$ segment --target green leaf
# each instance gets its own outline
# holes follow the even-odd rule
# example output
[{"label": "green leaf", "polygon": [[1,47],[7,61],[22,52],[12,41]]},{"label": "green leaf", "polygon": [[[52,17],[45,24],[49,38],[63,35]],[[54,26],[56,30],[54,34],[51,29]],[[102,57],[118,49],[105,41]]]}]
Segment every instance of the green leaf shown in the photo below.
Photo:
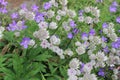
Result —
[{"label": "green leaf", "polygon": [[35,57],[35,60],[40,61],[48,61],[48,59],[52,57],[51,55],[44,53],[42,54],[41,54]]},{"label": "green leaf", "polygon": [[3,37],[7,40],[11,42],[14,40],[14,32],[5,32]]}]

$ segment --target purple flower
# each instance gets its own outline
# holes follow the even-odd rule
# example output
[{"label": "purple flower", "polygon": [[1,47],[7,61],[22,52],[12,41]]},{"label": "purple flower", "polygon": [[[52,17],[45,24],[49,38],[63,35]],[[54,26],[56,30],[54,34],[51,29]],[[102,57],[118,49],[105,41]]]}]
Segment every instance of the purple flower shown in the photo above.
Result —
[{"label": "purple flower", "polygon": [[76,24],[75,25],[75,21],[71,20],[73,21],[70,21],[69,25],[73,28],[75,28]]},{"label": "purple flower", "polygon": [[19,44],[22,46],[26,49],[26,47],[27,49],[30,41],[30,38],[26,37],[25,37],[21,40],[23,41]]},{"label": "purple flower", "polygon": [[33,10],[31,11],[37,12],[39,7],[38,6],[34,4],[31,8]]},{"label": "purple flower", "polygon": [[95,30],[94,29],[90,29],[89,35],[92,36],[96,35],[95,34]]},{"label": "purple flower", "polygon": [[75,34],[78,34],[80,30],[76,28],[74,28],[72,32]]},{"label": "purple flower", "polygon": [[120,32],[120,30],[117,31]]},{"label": "purple flower", "polygon": [[68,33],[67,37],[70,39],[74,38],[73,37],[73,34],[72,33]]},{"label": "purple flower", "polygon": [[111,48],[116,48],[116,49],[120,48],[120,38],[118,38],[118,40],[114,42],[112,42],[111,46],[113,47]]},{"label": "purple flower", "polygon": [[107,42],[107,38],[103,36],[102,35],[102,40],[103,42]]},{"label": "purple flower", "polygon": [[113,3],[112,1],[112,6],[113,6],[117,7],[118,5],[118,4],[115,0]]},{"label": "purple flower", "polygon": [[85,64],[83,62],[80,66],[80,71],[83,72],[83,69]]},{"label": "purple flower", "polygon": [[85,12],[83,10],[79,10],[79,16],[83,16],[83,12]]},{"label": "purple flower", "polygon": [[103,32],[104,31],[100,30],[99,33],[102,34]]},{"label": "purple flower", "polygon": [[47,10],[51,8],[52,7],[51,3],[47,2],[44,4],[44,9]]},{"label": "purple flower", "polygon": [[109,8],[109,11],[115,13],[117,11],[117,7],[116,6],[112,6],[112,4]]},{"label": "purple flower", "polygon": [[40,21],[44,21],[44,15],[41,13],[37,12],[35,18],[35,20],[38,24]]},{"label": "purple flower", "polygon": [[15,31],[17,28],[17,23],[14,21],[13,20],[11,24],[8,24],[10,25],[6,28],[10,31]]},{"label": "purple flower", "polygon": [[82,40],[85,40],[88,36],[88,34],[84,32],[81,34]]},{"label": "purple flower", "polygon": [[2,8],[0,8],[0,12],[4,14],[8,12],[6,8],[4,7]]},{"label": "purple flower", "polygon": [[116,22],[120,24],[120,16],[116,18]]},{"label": "purple flower", "polygon": [[18,13],[16,12],[11,14],[11,18],[14,19],[18,18]]},{"label": "purple flower", "polygon": [[103,47],[103,51],[106,53],[110,52],[109,51],[109,49],[107,45],[104,49]]},{"label": "purple flower", "polygon": [[100,67],[98,74],[100,76],[104,77],[105,75],[105,73],[103,69],[101,68]]},{"label": "purple flower", "polygon": [[107,28],[108,26],[108,25],[105,21],[102,25],[102,28]]},{"label": "purple flower", "polygon": [[21,9],[26,10],[27,10],[27,4],[25,3],[21,5]]},{"label": "purple flower", "polygon": [[7,6],[8,2],[3,0],[0,0],[1,5],[6,6]]}]

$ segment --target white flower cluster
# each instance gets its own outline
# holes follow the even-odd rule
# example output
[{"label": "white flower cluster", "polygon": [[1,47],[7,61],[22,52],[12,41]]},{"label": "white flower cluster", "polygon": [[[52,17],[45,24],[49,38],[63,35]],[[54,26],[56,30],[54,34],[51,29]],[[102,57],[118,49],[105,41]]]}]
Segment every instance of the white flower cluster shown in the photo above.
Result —
[{"label": "white flower cluster", "polygon": [[81,22],[85,21],[85,23],[90,24],[92,24],[94,21],[94,23],[98,23],[99,22],[100,12],[100,11],[97,7],[89,6],[90,7],[85,7],[84,10],[85,13],[90,13],[95,17],[93,18],[89,16],[83,17],[85,16],[80,16],[78,17],[78,21]]},{"label": "white flower cluster", "polygon": [[5,29],[4,27],[0,26],[0,39],[2,39],[3,35],[3,33]]},{"label": "white flower cluster", "polygon": [[19,9],[19,15],[24,17],[28,20],[34,20],[35,16],[35,13],[31,11],[29,11],[25,9],[21,9],[20,11]]},{"label": "white flower cluster", "polygon": [[[69,76],[68,80],[97,80],[97,78],[95,74],[91,74],[91,71],[93,68],[94,63],[92,62],[91,62],[84,64],[84,67],[79,67],[83,64],[76,58],[74,58],[70,61],[69,65],[70,69],[68,69],[68,76]],[[78,76],[80,75],[83,75],[83,77]],[[81,68],[80,70],[78,69]],[[81,73],[81,71],[82,71],[82,72]]]},{"label": "white flower cluster", "polygon": [[103,33],[107,35],[107,37],[109,37],[112,41],[116,41],[118,37],[117,36],[115,32],[114,25],[113,23],[109,23],[107,28],[103,28]]}]

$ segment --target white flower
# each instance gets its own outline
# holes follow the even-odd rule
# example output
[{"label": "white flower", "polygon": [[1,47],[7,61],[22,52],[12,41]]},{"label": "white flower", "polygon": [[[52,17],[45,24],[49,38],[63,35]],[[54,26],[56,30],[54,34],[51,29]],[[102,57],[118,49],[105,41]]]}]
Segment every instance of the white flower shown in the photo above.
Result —
[{"label": "white flower", "polygon": [[118,80],[118,76],[116,75],[112,75],[112,80]]},{"label": "white flower", "polygon": [[73,55],[73,51],[70,50],[72,49],[66,49],[64,52],[64,54],[71,56]]},{"label": "white flower", "polygon": [[65,20],[62,24],[62,25],[65,30],[66,31],[70,31],[71,27],[69,25],[68,27],[68,22],[65,22]]},{"label": "white flower", "polygon": [[58,3],[54,0],[50,0],[49,3],[51,3],[54,7],[58,7]]},{"label": "white flower", "polygon": [[79,22],[83,22],[84,20],[84,16],[79,16],[78,19]]},{"label": "white flower", "polygon": [[69,76],[70,77],[66,80],[78,80],[78,77],[73,75]]},{"label": "white flower", "polygon": [[104,52],[101,52],[101,51],[97,53],[96,56],[97,61],[102,62],[107,60],[108,59],[107,56],[105,56]]},{"label": "white flower", "polygon": [[19,13],[18,11],[19,15],[21,15],[25,16],[25,15],[27,12],[27,10],[21,9],[20,11],[19,9]]},{"label": "white flower", "polygon": [[103,32],[104,34],[108,34],[108,29],[107,28],[103,28]]},{"label": "white flower", "polygon": [[89,63],[85,64],[83,68],[83,71],[86,73],[91,73],[92,68],[93,70],[93,65],[90,61]]},{"label": "white flower", "polygon": [[69,66],[71,68],[78,69],[80,64],[79,65],[79,60],[76,58],[74,58],[70,61]]},{"label": "white flower", "polygon": [[17,37],[21,36],[20,35],[20,32],[16,32],[13,34]]},{"label": "white flower", "polygon": [[49,42],[48,41],[44,39],[44,41],[43,39],[40,45],[42,48],[48,48],[49,46]]},{"label": "white flower", "polygon": [[61,10],[59,10],[58,9],[57,14],[61,16],[65,16],[66,14],[66,12]]},{"label": "white flower", "polygon": [[94,23],[98,23],[100,21],[98,17],[94,18],[93,19]]},{"label": "white flower", "polygon": [[68,2],[67,0],[60,0],[60,4],[64,6],[66,6]]},{"label": "white flower", "polygon": [[52,18],[55,14],[55,12],[51,10],[50,9],[47,13],[47,17],[50,18]]},{"label": "white flower", "polygon": [[81,44],[78,40],[76,43],[75,41],[75,46],[81,46]]},{"label": "white flower", "polygon": [[112,22],[107,25],[112,28],[114,27],[114,24]]},{"label": "white flower", "polygon": [[50,29],[56,29],[58,27],[56,22],[51,22],[49,26]]},{"label": "white flower", "polygon": [[100,10],[97,9],[97,7],[91,7],[91,14],[95,16],[96,17],[100,17]]},{"label": "white flower", "polygon": [[32,12],[28,11],[25,15],[25,18],[29,20],[34,20],[35,16],[36,15]]},{"label": "white flower", "polygon": [[96,59],[96,55],[95,54],[91,54],[90,56],[89,54],[89,58],[92,60],[95,60]]},{"label": "white flower", "polygon": [[0,26],[0,33],[1,33],[6,29],[4,27]]},{"label": "white flower", "polygon": [[118,74],[118,72],[119,74],[118,69],[113,69],[114,74]]},{"label": "white flower", "polygon": [[92,42],[96,44],[100,44],[102,41],[100,37],[98,36],[94,36]]},{"label": "white flower", "polygon": [[47,29],[48,27],[48,23],[44,21],[41,21],[38,25],[40,29]]},{"label": "white flower", "polygon": [[110,35],[110,39],[113,41],[116,41],[118,38],[116,34],[114,33]]},{"label": "white flower", "polygon": [[86,53],[85,52],[85,48],[83,46],[79,46],[76,50],[76,51],[78,54],[79,55]]},{"label": "white flower", "polygon": [[60,39],[54,35],[50,37],[50,42],[54,45],[59,45],[60,43]]},{"label": "white flower", "polygon": [[39,30],[34,32],[33,35],[35,37],[39,39],[40,40],[48,39],[49,37],[49,32],[47,30],[43,29],[39,29]]},{"label": "white flower", "polygon": [[68,12],[67,12],[69,16],[69,17],[74,18],[76,16],[76,12],[73,10],[68,10]]},{"label": "white flower", "polygon": [[93,20],[92,18],[88,16],[89,17],[85,17],[85,23],[90,24],[94,21]]},{"label": "white flower", "polygon": [[97,78],[95,74],[90,74],[86,73],[86,75],[85,73],[82,79],[83,80],[97,80]]},{"label": "white flower", "polygon": [[61,16],[59,15],[57,15],[56,18],[57,21],[60,21],[61,20]]},{"label": "white flower", "polygon": [[90,12],[90,7],[85,7],[84,10],[87,14],[88,13]]},{"label": "white flower", "polygon": [[32,46],[36,45],[35,44],[35,39],[34,41],[33,39],[29,41],[29,45]]}]

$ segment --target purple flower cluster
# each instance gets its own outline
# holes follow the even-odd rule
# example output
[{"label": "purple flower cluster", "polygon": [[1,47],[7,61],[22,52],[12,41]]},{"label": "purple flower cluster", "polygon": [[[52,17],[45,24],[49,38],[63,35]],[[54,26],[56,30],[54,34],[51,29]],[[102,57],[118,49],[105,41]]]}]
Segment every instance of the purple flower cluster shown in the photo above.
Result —
[{"label": "purple flower cluster", "polygon": [[30,41],[30,38],[26,37],[25,37],[21,40],[23,41],[19,44],[22,46],[26,49],[26,47],[27,49]]},{"label": "purple flower cluster", "polygon": [[109,8],[109,10],[111,13],[115,13],[117,10],[118,3],[116,1],[112,2],[112,3]]},{"label": "purple flower cluster", "polygon": [[118,38],[118,40],[112,43],[112,47],[117,49],[120,48],[120,38]]},{"label": "purple flower cluster", "polygon": [[89,33],[83,32],[81,35],[82,40],[86,40],[88,37],[89,36],[94,36],[95,34],[95,30],[94,29],[90,29]]},{"label": "purple flower cluster", "polygon": [[8,3],[8,2],[4,0],[0,0],[0,13],[4,14],[8,12],[6,8],[6,7]]},{"label": "purple flower cluster", "polygon": [[77,34],[81,31],[77,28],[76,27],[77,25],[74,20],[72,20],[69,22],[69,26],[72,27],[72,32],[68,33],[68,38],[71,39]]},{"label": "purple flower cluster", "polygon": [[26,21],[22,21],[19,26],[18,23],[17,23],[14,21],[13,20],[11,24],[8,24],[10,25],[6,28],[10,31],[14,31],[17,30],[19,31],[27,28],[28,27],[24,24],[25,22]]}]

